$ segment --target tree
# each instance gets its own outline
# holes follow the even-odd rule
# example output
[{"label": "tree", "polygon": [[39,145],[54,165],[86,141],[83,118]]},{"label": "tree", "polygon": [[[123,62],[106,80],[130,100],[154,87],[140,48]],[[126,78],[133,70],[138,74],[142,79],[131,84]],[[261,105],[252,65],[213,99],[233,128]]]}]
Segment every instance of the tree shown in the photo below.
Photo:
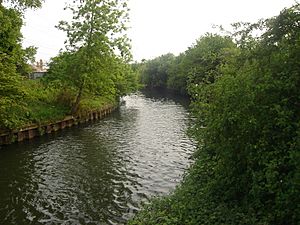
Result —
[{"label": "tree", "polygon": [[22,58],[22,50],[20,42],[21,38],[21,34],[20,30],[22,25],[22,21],[21,16],[19,12],[13,9],[7,9],[0,5],[0,24],[1,22],[0,31],[0,98],[0,127],[5,128],[14,128],[20,124],[18,117],[22,100],[25,94],[22,89],[20,85],[20,77],[17,73],[17,67],[20,63]]},{"label": "tree", "polygon": [[35,49],[31,47],[27,49],[22,49],[21,44],[22,35],[20,31],[23,23],[21,9],[30,8],[35,8],[41,6],[41,0],[22,0],[18,1],[14,0],[12,1],[4,1],[14,6],[16,8],[7,8],[2,5],[3,1],[0,1],[0,79],[0,128],[8,128],[10,129],[18,127],[21,123],[20,119],[25,105],[23,102],[26,94],[21,85],[21,78],[20,74],[25,75],[29,72],[29,67],[27,64],[27,60],[31,59],[35,53]]},{"label": "tree", "polygon": [[128,39],[124,33],[128,19],[128,10],[126,0],[115,0],[111,1],[99,0],[88,0],[81,1],[77,4],[68,7],[73,13],[73,20],[70,24],[64,21],[60,22],[58,28],[67,32],[68,39],[66,48],[72,56],[72,61],[69,61],[69,73],[72,77],[70,80],[72,84],[77,90],[76,98],[72,108],[72,113],[76,112],[78,108],[83,92],[87,90],[92,91],[97,91],[97,89],[102,83],[110,84],[114,90],[112,79],[114,78],[109,76],[110,68],[118,68],[114,65],[120,61],[127,62],[131,57],[129,50],[130,48]]},{"label": "tree", "polygon": [[184,53],[182,53],[178,56],[171,62],[170,67],[168,72],[169,72],[167,83],[167,88],[169,89],[177,92],[184,95],[187,95],[187,89],[186,91],[188,76],[188,72],[190,68],[186,67],[185,63],[184,65],[184,60],[186,56],[186,54]]},{"label": "tree", "polygon": [[191,46],[188,50],[176,57],[172,54],[168,54],[160,56],[152,60],[147,61],[144,65],[141,71],[141,82],[150,87],[155,87],[166,88],[185,95],[188,94],[187,85],[190,84],[189,94],[193,96],[192,89],[191,87],[195,88],[196,86],[191,84],[200,84],[206,82],[213,83],[216,78],[221,75],[220,72],[219,67],[227,61],[231,60],[237,53],[237,49],[236,46],[230,37],[224,37],[219,35],[207,34],[206,35],[198,39],[195,45]]},{"label": "tree", "polygon": [[22,121],[20,120],[21,116],[24,111],[24,105],[23,101],[26,93],[24,91],[20,83],[20,76],[16,72],[16,68],[14,64],[7,55],[0,53],[0,129],[7,128],[12,129],[18,127]]},{"label": "tree", "polygon": [[207,34],[197,40],[196,44],[190,48],[185,52],[186,55],[183,61],[184,68],[187,68],[189,90],[191,95],[194,97],[193,88],[201,88],[202,85],[211,84],[215,82],[217,78],[222,75],[220,68],[234,57],[236,56],[237,50],[236,46],[230,37],[224,37],[219,35],[213,34]]},{"label": "tree", "polygon": [[147,86],[151,88],[166,88],[167,86],[167,82],[169,74],[170,65],[174,59],[175,57],[173,54],[169,53],[164,55],[163,55],[156,58],[152,60],[150,60],[146,62],[141,74],[141,81]]},{"label": "tree", "polygon": [[0,6],[4,3],[2,2],[6,3],[6,2],[10,4],[16,8],[20,9],[18,10],[29,8],[38,8],[42,6],[42,4],[43,0],[0,0]]}]

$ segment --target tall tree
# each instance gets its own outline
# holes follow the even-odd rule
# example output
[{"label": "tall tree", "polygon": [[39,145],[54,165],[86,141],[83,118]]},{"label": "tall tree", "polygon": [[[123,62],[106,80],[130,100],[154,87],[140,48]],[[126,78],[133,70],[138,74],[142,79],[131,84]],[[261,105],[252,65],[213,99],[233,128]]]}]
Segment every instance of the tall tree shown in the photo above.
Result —
[{"label": "tall tree", "polygon": [[70,79],[77,90],[77,95],[72,110],[72,114],[77,111],[82,95],[85,90],[96,90],[100,83],[114,83],[106,81],[114,79],[109,76],[109,68],[116,68],[113,63],[117,63],[120,59],[127,62],[131,57],[129,50],[130,49],[129,40],[124,33],[127,29],[126,24],[128,20],[128,9],[126,0],[85,0],[65,8],[71,10],[73,14],[73,19],[71,23],[60,21],[58,28],[67,32],[67,50],[73,54],[73,60],[69,63]]},{"label": "tall tree", "polygon": [[19,122],[17,112],[20,112],[20,104],[24,95],[20,85],[20,77],[17,73],[18,60],[21,59],[22,51],[20,43],[21,37],[21,33],[20,31],[22,24],[21,14],[14,9],[8,9],[1,5],[0,6],[0,74],[0,128],[13,128],[18,126]]},{"label": "tall tree", "polygon": [[8,3],[16,8],[4,7],[3,1],[0,1],[0,78],[0,128],[14,128],[18,126],[21,121],[19,121],[23,100],[25,93],[20,84],[21,79],[20,74],[22,72],[26,72],[28,68],[26,62],[28,55],[27,53],[34,53],[34,49],[30,48],[26,50],[22,49],[21,44],[22,37],[21,28],[23,23],[22,18],[22,13],[20,10],[27,8],[35,8],[41,6],[41,0],[13,0],[11,1],[4,1],[4,3]]}]

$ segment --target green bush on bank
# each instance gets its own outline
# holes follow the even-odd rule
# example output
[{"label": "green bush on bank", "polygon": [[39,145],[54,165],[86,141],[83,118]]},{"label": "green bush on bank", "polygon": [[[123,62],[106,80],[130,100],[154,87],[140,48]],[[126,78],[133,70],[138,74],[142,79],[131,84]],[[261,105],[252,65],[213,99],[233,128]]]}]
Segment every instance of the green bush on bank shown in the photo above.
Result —
[{"label": "green bush on bank", "polygon": [[25,100],[26,104],[26,108],[25,117],[27,124],[42,123],[52,122],[63,119],[69,111],[69,108],[58,102],[59,94],[56,90],[47,89],[40,80],[27,80],[27,79],[23,81],[23,86],[25,89],[27,94]]},{"label": "green bush on bank", "polygon": [[[241,37],[237,42],[238,51],[233,59],[225,61],[211,72],[217,72],[213,82],[208,82],[207,75],[212,75],[203,73],[191,74],[193,79],[189,84],[189,89],[193,99],[193,109],[196,120],[194,125],[191,129],[192,134],[198,142],[198,149],[194,156],[196,160],[189,170],[182,183],[170,196],[154,200],[139,213],[129,224],[242,224],[265,225],[274,224],[297,225],[300,220],[300,109],[300,63],[299,59],[300,49],[300,8],[298,4],[292,8],[283,10],[277,17],[264,21],[260,24],[247,25],[237,34]],[[261,37],[255,38],[250,34],[254,27],[261,27],[265,29],[265,33]],[[199,67],[207,68],[207,64]]]}]

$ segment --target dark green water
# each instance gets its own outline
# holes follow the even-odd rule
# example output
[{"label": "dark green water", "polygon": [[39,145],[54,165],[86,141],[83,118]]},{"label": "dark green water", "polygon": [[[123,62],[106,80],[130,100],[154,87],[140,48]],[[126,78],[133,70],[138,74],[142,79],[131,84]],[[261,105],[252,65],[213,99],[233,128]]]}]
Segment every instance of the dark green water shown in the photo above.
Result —
[{"label": "dark green water", "polygon": [[148,201],[150,197],[170,193],[180,181],[185,170],[191,162],[190,158],[195,146],[185,133],[188,123],[188,113],[184,105],[187,101],[166,95],[143,93],[137,93],[124,98],[125,102],[118,111],[103,120],[90,124],[65,130],[56,134],[8,146],[0,147],[0,225],[55,224],[123,224],[140,208],[142,202]]}]

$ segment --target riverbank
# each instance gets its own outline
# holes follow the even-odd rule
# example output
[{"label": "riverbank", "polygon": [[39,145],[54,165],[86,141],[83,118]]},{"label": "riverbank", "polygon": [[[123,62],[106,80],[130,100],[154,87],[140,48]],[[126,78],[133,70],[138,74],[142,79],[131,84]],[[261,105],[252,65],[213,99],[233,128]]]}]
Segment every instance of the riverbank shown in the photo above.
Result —
[{"label": "riverbank", "polygon": [[45,86],[42,80],[30,80],[24,79],[22,83],[25,95],[22,104],[12,107],[10,111],[7,107],[7,116],[2,119],[2,126],[0,126],[0,145],[26,140],[69,127],[88,121],[99,119],[111,112],[117,107],[118,103],[115,97],[111,96],[97,96],[87,93],[83,95],[77,111],[76,113],[70,114],[74,99],[75,94],[71,90],[54,88]]},{"label": "riverbank", "polygon": [[117,104],[113,105],[108,105],[97,110],[82,114],[78,114],[75,116],[66,116],[64,119],[49,123],[35,124],[30,125],[17,130],[5,131],[0,132],[0,145],[5,145],[10,144],[16,142],[20,142],[25,140],[29,140],[33,138],[61,130],[70,127],[80,124],[95,120],[101,119],[112,112],[117,108]]},{"label": "riverbank", "polygon": [[145,84],[152,86],[168,86],[182,84],[187,84],[187,89],[192,97],[192,114],[194,118],[189,131],[197,143],[197,149],[194,155],[195,162],[187,172],[182,182],[171,195],[153,201],[137,214],[129,224],[136,225],[142,224],[155,225],[208,224],[283,225],[299,225],[299,214],[300,190],[299,186],[300,168],[300,113],[299,109],[300,101],[300,76],[299,51],[300,30],[298,24],[300,17],[300,3],[283,11],[277,16],[251,24],[236,23],[233,28],[234,34],[224,36],[224,31],[219,34],[207,34],[198,39],[196,43],[185,52],[177,57],[167,54],[147,62],[141,64],[142,77]]}]

